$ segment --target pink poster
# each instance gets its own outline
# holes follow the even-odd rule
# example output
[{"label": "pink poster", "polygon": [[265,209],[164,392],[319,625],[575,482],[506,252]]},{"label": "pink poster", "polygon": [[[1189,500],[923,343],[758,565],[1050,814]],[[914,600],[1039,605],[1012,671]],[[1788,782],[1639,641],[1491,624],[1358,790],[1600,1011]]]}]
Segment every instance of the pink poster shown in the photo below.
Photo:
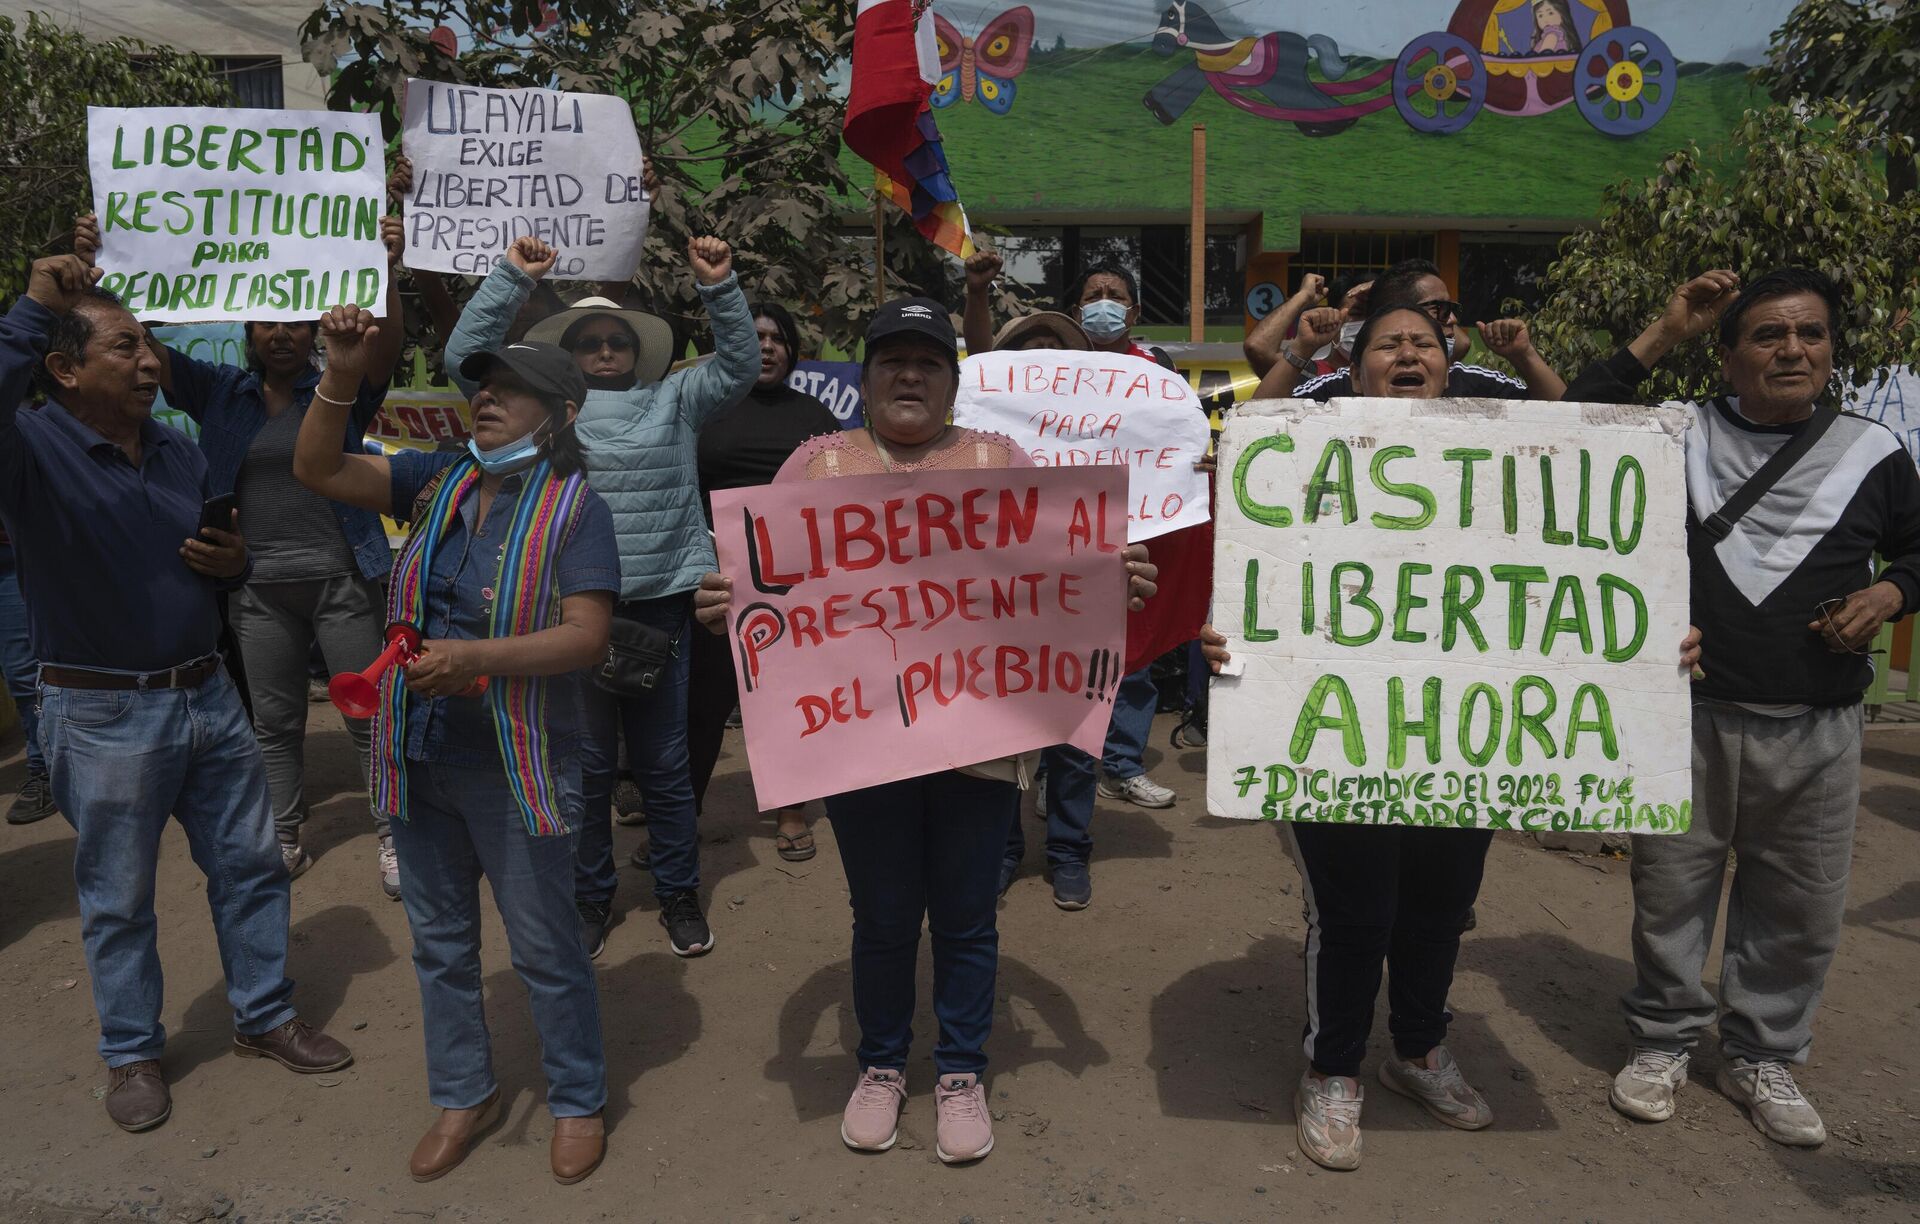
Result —
[{"label": "pink poster", "polygon": [[1097,754],[1103,744],[1123,661],[1125,634],[1126,469],[1103,467],[928,472],[791,482],[712,495],[720,569],[734,582],[727,636],[736,666],[748,757],[762,810],[1066,743]]}]

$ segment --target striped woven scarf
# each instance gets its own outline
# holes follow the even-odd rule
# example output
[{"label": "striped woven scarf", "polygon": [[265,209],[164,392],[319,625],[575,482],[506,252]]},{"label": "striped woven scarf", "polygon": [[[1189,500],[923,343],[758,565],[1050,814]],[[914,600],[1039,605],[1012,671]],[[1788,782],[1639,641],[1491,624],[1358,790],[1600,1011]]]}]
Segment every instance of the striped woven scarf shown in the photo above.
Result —
[{"label": "striped woven scarf", "polygon": [[[522,492],[516,501],[493,589],[497,592],[488,636],[495,638],[524,635],[558,624],[560,601],[556,594],[555,565],[575,525],[587,486],[580,474],[559,478],[544,459],[526,473]],[[489,704],[510,785],[532,835],[563,835],[570,830],[559,805],[545,738],[547,683],[543,677],[495,676],[483,698]],[[389,588],[389,622],[425,624],[425,590],[438,544],[459,515],[462,499],[477,485],[481,470],[465,456],[440,474],[422,495],[428,506],[416,514],[408,538],[396,561]],[[380,810],[399,819],[407,819],[405,768],[408,696],[402,672],[396,667],[384,675],[372,731],[371,790]]]}]

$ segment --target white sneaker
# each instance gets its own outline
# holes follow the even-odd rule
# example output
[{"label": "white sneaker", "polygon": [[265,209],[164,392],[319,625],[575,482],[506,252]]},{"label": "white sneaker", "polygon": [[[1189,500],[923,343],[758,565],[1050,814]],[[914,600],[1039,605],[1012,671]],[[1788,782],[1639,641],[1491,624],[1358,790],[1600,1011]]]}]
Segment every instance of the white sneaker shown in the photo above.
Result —
[{"label": "white sneaker", "polygon": [[397,863],[397,857],[390,834],[379,839],[378,864],[383,893],[391,900],[400,900],[401,889]]},{"label": "white sneaker", "polygon": [[1635,1047],[1629,1064],[1616,1075],[1609,1097],[1610,1103],[1620,1113],[1640,1121],[1660,1123],[1673,1116],[1675,1092],[1687,1083],[1690,1057],[1687,1053],[1674,1053],[1643,1047]]},{"label": "white sneaker", "polygon": [[1176,791],[1153,782],[1145,773],[1117,781],[1104,778],[1099,782],[1097,789],[1099,797],[1111,800],[1122,800],[1145,808],[1163,809],[1172,807],[1177,799]]},{"label": "white sneaker", "polygon": [[1362,1154],[1362,1136],[1359,1124],[1365,1092],[1357,1080],[1345,1077],[1320,1077],[1310,1070],[1302,1076],[1295,1098],[1297,1141],[1302,1152],[1323,1167],[1341,1172],[1359,1167]]},{"label": "white sneaker", "polygon": [[1746,1108],[1755,1127],[1768,1138],[1783,1145],[1811,1147],[1825,1143],[1827,1133],[1823,1121],[1798,1088],[1786,1063],[1778,1061],[1756,1062],[1733,1057],[1718,1073],[1716,1082],[1721,1091]]},{"label": "white sneaker", "polygon": [[1450,1126],[1464,1130],[1480,1130],[1493,1123],[1493,1113],[1483,1097],[1465,1081],[1450,1051],[1443,1045],[1432,1048],[1423,1063],[1409,1062],[1394,1053],[1379,1066],[1379,1078],[1384,1087],[1418,1102],[1435,1118]]}]

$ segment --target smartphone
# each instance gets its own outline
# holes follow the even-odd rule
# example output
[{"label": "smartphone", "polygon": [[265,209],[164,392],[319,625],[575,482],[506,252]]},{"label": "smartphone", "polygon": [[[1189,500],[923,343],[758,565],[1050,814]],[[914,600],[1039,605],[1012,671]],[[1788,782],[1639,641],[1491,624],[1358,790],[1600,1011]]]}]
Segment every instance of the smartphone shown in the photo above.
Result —
[{"label": "smartphone", "polygon": [[199,534],[209,527],[224,531],[232,531],[232,517],[237,508],[237,495],[229,493],[207,499],[203,504],[196,538],[205,538]]}]

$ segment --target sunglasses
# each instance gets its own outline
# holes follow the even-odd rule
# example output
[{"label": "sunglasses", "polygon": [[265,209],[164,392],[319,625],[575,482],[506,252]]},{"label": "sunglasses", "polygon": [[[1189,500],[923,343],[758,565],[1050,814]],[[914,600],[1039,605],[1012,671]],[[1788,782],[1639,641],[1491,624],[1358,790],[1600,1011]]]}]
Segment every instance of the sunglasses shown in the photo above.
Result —
[{"label": "sunglasses", "polygon": [[1457,320],[1462,317],[1462,307],[1458,302],[1447,299],[1432,299],[1418,303],[1418,308],[1438,322],[1444,323],[1451,319]]},{"label": "sunglasses", "polygon": [[1833,620],[1833,615],[1841,609],[1847,601],[1844,596],[1820,601],[1816,606],[1817,613],[1822,619],[1829,633],[1833,636],[1834,640],[1839,641],[1848,654],[1867,655],[1872,653],[1871,649],[1857,649],[1850,646],[1846,646]]},{"label": "sunglasses", "polygon": [[616,353],[631,352],[635,347],[633,339],[622,332],[596,337],[582,336],[573,341],[572,350],[576,355],[594,353],[604,348]]}]

